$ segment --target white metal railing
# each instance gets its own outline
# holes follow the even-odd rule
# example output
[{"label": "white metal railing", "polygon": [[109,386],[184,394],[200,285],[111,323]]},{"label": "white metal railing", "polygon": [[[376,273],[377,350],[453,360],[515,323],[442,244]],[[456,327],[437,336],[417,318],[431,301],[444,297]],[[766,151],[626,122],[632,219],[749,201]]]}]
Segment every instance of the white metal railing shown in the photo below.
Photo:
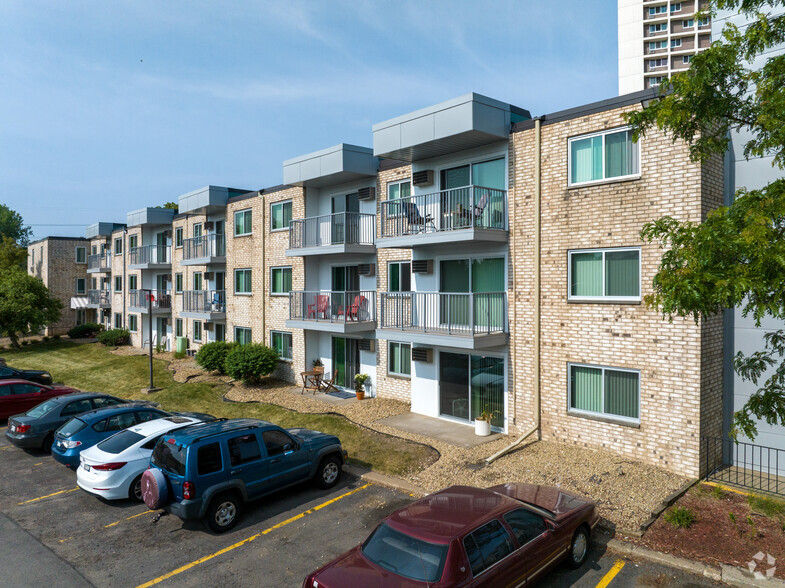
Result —
[{"label": "white metal railing", "polygon": [[88,303],[92,305],[104,305],[108,306],[111,305],[110,291],[105,289],[89,289],[88,292]]},{"label": "white metal railing", "polygon": [[107,251],[104,253],[96,254],[92,254],[88,256],[88,270],[107,270],[111,268],[110,255]]},{"label": "white metal railing", "polygon": [[289,319],[324,322],[349,322],[376,321],[376,291],[370,290],[359,290],[355,291],[290,291]]},{"label": "white metal railing", "polygon": [[183,292],[183,310],[186,312],[195,312],[208,313],[212,312],[219,313],[226,313],[226,303],[225,290],[190,290]]},{"label": "white metal railing", "polygon": [[373,245],[375,237],[375,221],[376,215],[356,212],[343,212],[294,220],[290,222],[289,245],[291,249],[339,244],[352,244]]},{"label": "white metal railing", "polygon": [[223,257],[226,255],[225,240],[225,235],[221,234],[208,234],[198,237],[191,238],[183,240],[183,259],[187,260],[211,257]]},{"label": "white metal railing", "polygon": [[129,265],[154,264],[167,264],[171,263],[171,248],[167,245],[149,245],[132,248],[129,253]]},{"label": "white metal railing", "polygon": [[380,328],[427,333],[437,333],[461,335],[487,334],[508,332],[507,317],[507,301],[506,292],[484,293],[403,292],[381,292]]},{"label": "white metal railing", "polygon": [[129,295],[129,307],[147,309],[151,303],[153,309],[161,308],[162,309],[171,309],[171,291],[167,290],[157,290],[130,290]]}]

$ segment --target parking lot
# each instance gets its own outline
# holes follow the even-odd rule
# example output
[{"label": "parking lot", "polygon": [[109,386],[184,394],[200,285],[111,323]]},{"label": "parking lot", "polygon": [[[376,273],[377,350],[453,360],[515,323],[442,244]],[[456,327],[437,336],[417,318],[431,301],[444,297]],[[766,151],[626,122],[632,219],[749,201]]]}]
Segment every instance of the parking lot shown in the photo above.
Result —
[{"label": "parking lot", "polygon": [[[332,490],[319,490],[306,485],[290,489],[248,506],[236,528],[220,536],[207,531],[201,523],[186,523],[173,516],[162,517],[155,526],[152,522],[153,514],[142,504],[125,501],[106,503],[84,492],[75,485],[75,474],[43,454],[18,450],[0,436],[0,534],[0,565],[5,583],[18,585],[99,586],[148,586],[160,583],[180,586],[215,585],[300,586],[305,575],[361,541],[388,513],[412,500],[409,495],[347,476]],[[581,586],[613,585],[708,586],[716,584],[655,565],[626,561],[595,547],[585,568],[573,572],[560,567],[540,585]]]}]

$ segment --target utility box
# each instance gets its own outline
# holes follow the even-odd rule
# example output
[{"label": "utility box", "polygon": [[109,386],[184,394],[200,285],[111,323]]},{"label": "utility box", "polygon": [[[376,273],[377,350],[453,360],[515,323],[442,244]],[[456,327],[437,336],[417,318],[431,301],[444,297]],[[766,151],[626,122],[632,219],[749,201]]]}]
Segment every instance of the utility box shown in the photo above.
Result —
[{"label": "utility box", "polygon": [[185,337],[176,337],[176,353],[185,353],[187,349],[188,345],[188,339]]}]

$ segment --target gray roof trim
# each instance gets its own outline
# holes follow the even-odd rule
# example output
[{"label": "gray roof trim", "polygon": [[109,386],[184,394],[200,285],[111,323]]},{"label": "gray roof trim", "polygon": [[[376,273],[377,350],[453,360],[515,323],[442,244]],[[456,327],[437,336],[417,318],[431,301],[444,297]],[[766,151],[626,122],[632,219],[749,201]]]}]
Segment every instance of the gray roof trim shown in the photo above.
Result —
[{"label": "gray roof trim", "polygon": [[28,247],[36,244],[41,243],[47,240],[77,241],[89,241],[91,240],[84,237],[75,237],[53,236],[48,236],[28,243]]}]

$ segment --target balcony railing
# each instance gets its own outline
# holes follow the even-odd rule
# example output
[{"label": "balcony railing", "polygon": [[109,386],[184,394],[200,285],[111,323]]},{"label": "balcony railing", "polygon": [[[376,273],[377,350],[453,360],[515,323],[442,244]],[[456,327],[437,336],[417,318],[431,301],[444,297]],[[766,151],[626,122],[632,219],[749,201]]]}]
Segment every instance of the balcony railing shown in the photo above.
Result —
[{"label": "balcony railing", "polygon": [[88,303],[91,305],[111,305],[111,294],[109,290],[93,289],[88,290]]},{"label": "balcony railing", "polygon": [[505,292],[485,293],[400,292],[381,292],[381,329],[395,329],[424,333],[466,335],[501,333],[507,332],[507,301]]},{"label": "balcony railing", "polygon": [[171,291],[167,290],[130,290],[129,295],[129,307],[148,309],[151,303],[152,309],[171,309]]},{"label": "balcony railing", "polygon": [[325,322],[353,322],[376,321],[376,291],[370,290],[363,291],[290,291],[289,319]]},{"label": "balcony railing", "polygon": [[212,257],[223,257],[226,255],[225,240],[225,235],[221,234],[210,234],[202,236],[183,240],[183,260],[198,259]]},{"label": "balcony railing", "polygon": [[210,313],[226,313],[226,303],[225,290],[192,290],[183,292],[183,312]]},{"label": "balcony railing", "polygon": [[428,194],[412,196],[381,202],[381,237],[393,237],[421,233],[458,230],[470,228],[507,230],[507,191],[476,186],[468,186]]},{"label": "balcony railing", "polygon": [[342,212],[332,214],[295,220],[290,222],[290,249],[342,244],[374,245],[375,232],[375,215],[355,212]]},{"label": "balcony railing", "polygon": [[107,270],[111,269],[110,254],[107,252],[99,254],[92,254],[88,256],[88,270]]},{"label": "balcony railing", "polygon": [[132,248],[129,253],[129,265],[157,264],[167,264],[171,263],[171,258],[170,254],[171,250],[170,246],[158,245],[150,245]]}]

